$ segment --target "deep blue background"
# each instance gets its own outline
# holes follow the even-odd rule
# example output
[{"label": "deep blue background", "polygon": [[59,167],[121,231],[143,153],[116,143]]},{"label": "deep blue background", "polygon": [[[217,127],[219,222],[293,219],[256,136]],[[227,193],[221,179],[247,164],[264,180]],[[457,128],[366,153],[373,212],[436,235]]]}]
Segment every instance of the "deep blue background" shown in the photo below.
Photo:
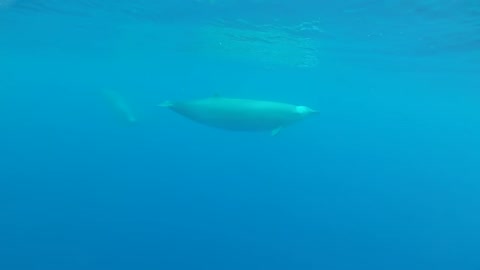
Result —
[{"label": "deep blue background", "polygon": [[[480,62],[478,42],[480,8],[472,1],[341,1],[342,5],[316,1],[227,2],[214,4],[170,1],[159,4],[154,1],[42,1],[20,0],[0,11],[0,269],[453,269],[480,269],[480,119]],[[274,22],[282,26],[318,19],[325,32],[313,38],[319,43],[319,66],[308,70],[285,67],[262,68],[250,60],[238,63],[184,48],[195,48],[194,29],[216,18],[249,20],[254,23]],[[230,96],[276,100],[307,105],[322,112],[318,116],[284,130],[275,138],[265,134],[236,133],[202,127],[155,105],[163,101],[204,97],[215,93]],[[137,114],[139,122],[130,126],[101,95],[106,88],[123,94]]]}]

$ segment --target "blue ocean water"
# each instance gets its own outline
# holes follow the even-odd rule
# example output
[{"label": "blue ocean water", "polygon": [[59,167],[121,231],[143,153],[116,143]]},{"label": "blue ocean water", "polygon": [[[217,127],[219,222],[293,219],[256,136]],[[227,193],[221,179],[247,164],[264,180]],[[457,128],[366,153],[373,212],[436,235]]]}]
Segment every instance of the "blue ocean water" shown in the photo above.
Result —
[{"label": "blue ocean water", "polygon": [[[208,0],[201,1],[0,0],[0,269],[210,269],[480,269],[480,121],[480,4],[475,1],[434,0],[408,1]],[[282,130],[276,137],[266,133],[233,132],[203,126],[155,105],[167,100],[186,100],[216,95],[271,100],[311,106],[321,113]],[[135,123],[127,121],[134,114]]]}]

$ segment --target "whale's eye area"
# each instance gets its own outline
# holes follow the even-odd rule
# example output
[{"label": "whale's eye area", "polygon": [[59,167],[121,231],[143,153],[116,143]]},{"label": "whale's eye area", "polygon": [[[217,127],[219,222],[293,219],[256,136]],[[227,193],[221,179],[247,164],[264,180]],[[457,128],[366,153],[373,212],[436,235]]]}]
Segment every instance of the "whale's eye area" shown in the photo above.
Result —
[{"label": "whale's eye area", "polygon": [[295,111],[300,114],[306,114],[310,112],[311,111],[308,107],[304,106],[296,106]]}]

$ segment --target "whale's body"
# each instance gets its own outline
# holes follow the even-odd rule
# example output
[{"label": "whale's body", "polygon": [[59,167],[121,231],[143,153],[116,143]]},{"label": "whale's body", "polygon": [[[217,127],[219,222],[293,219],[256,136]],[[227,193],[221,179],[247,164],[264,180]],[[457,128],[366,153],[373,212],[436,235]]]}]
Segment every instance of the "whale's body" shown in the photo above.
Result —
[{"label": "whale's body", "polygon": [[315,111],[305,106],[298,106],[279,102],[256,100],[228,98],[215,96],[208,98],[187,101],[173,102],[166,102],[160,106],[171,108],[169,109],[185,117],[202,124],[209,126],[228,130],[241,131],[271,131],[272,135],[276,135],[280,129],[301,120],[315,112]]}]

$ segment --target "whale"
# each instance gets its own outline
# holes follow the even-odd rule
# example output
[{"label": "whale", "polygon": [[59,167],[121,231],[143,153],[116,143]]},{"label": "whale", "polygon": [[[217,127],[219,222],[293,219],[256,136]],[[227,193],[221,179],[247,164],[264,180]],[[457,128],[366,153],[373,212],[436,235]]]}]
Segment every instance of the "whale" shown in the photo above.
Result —
[{"label": "whale", "polygon": [[122,118],[124,120],[131,124],[138,122],[134,112],[130,105],[127,101],[119,92],[109,89],[104,89],[102,92],[105,97],[110,104],[113,108]]},{"label": "whale", "polygon": [[182,101],[166,101],[156,106],[167,108],[180,115],[193,121],[208,126],[233,131],[268,131],[273,136],[277,135],[282,129],[317,113],[317,111],[309,107],[273,101],[233,98],[224,97],[217,95],[211,97]]}]

